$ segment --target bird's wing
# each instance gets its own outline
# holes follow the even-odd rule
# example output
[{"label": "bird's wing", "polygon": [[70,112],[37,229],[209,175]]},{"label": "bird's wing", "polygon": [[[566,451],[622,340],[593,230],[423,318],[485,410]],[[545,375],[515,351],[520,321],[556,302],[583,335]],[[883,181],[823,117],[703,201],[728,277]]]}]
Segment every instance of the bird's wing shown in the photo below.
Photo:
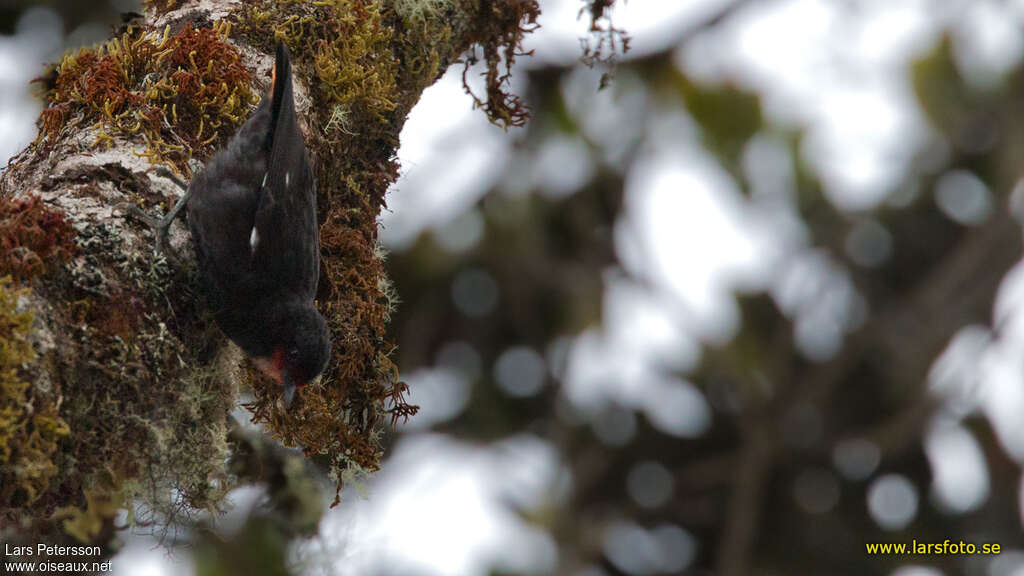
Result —
[{"label": "bird's wing", "polygon": [[202,266],[209,268],[208,281],[211,290],[224,293],[237,292],[239,287],[254,287],[248,246],[248,242],[260,200],[260,182],[266,171],[269,146],[270,102],[265,98],[224,149],[218,151],[190,183],[190,198],[188,206],[188,219]]},{"label": "bird's wing", "polygon": [[270,106],[271,114],[271,145],[253,230],[249,236],[254,269],[269,276],[279,288],[313,298],[319,267],[319,255],[314,182],[301,131],[297,122],[288,49],[281,42],[277,49]]},{"label": "bird's wing", "polygon": [[189,202],[188,220],[199,262],[214,309],[226,306],[240,287],[254,288],[252,267],[247,255],[246,239],[255,217],[257,202],[256,189],[230,178],[219,178],[222,163],[212,161],[204,171],[193,179],[194,192]]}]

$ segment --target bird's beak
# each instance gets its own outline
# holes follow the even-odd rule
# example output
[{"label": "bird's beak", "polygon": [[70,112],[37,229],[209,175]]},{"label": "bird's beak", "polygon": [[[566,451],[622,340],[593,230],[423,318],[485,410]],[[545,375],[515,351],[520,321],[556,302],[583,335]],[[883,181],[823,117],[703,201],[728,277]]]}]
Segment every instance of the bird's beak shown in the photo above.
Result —
[{"label": "bird's beak", "polygon": [[291,376],[290,371],[286,368],[281,373],[282,377],[281,379],[283,386],[283,400],[285,408],[290,408],[296,395],[297,386]]}]

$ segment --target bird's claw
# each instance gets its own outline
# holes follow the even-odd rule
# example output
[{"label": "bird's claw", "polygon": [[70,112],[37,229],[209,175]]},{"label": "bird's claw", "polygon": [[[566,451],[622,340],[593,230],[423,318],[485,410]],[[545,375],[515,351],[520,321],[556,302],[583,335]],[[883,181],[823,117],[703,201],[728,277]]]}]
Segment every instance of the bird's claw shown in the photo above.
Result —
[{"label": "bird's claw", "polygon": [[180,264],[181,260],[169,242],[169,230],[173,222],[187,203],[190,196],[189,186],[165,166],[157,166],[152,170],[158,175],[168,179],[185,192],[167,214],[161,218],[152,217],[135,204],[129,203],[122,204],[121,208],[129,215],[134,217],[154,229],[156,238],[153,252],[154,257],[164,253],[174,264]]},{"label": "bird's claw", "polygon": [[158,175],[168,179],[184,191],[187,191],[188,185],[169,169],[165,166],[158,166],[154,168],[154,172]]},{"label": "bird's claw", "polygon": [[176,264],[180,263],[180,259],[175,250],[170,244],[169,239],[169,229],[177,213],[172,212],[162,218],[156,218],[148,214],[137,205],[130,203],[126,203],[119,206],[125,213],[138,220],[154,230],[155,237],[155,241],[153,249],[153,256],[156,257],[162,254]]}]

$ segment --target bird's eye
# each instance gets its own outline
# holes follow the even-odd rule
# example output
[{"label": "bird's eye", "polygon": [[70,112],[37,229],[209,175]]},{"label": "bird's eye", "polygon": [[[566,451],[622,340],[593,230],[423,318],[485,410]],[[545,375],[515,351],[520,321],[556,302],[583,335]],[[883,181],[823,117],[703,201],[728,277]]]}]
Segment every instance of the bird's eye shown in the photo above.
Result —
[{"label": "bird's eye", "polygon": [[298,362],[299,357],[299,353],[297,348],[293,348],[288,351],[287,357],[290,363],[294,364]]}]

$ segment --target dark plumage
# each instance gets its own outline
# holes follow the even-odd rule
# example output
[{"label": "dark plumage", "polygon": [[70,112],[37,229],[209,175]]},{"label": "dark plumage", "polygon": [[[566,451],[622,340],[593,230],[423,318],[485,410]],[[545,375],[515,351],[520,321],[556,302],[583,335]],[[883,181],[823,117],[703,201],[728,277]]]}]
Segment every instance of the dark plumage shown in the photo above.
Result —
[{"label": "dark plumage", "polygon": [[331,349],[327,324],[314,306],[319,270],[319,248],[314,177],[296,118],[288,48],[278,44],[271,91],[224,149],[215,154],[189,185],[187,207],[189,225],[208,302],[221,329],[265,371],[283,384],[286,405],[290,404],[297,386],[303,386],[325,369]]}]

